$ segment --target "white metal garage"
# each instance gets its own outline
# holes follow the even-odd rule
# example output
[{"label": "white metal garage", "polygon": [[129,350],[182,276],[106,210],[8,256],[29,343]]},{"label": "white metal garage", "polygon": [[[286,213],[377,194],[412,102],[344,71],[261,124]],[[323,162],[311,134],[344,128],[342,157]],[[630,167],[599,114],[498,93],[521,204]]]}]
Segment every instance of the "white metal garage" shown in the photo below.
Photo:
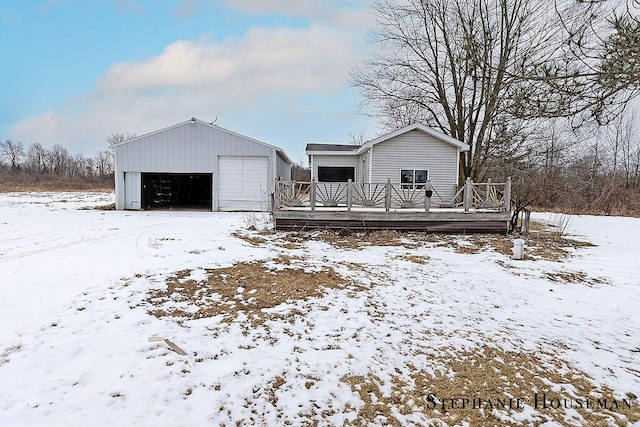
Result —
[{"label": "white metal garage", "polygon": [[193,119],[115,145],[116,209],[178,209],[237,210],[270,210],[270,196],[274,189],[275,178],[290,179],[292,162],[280,148],[265,143],[199,120]]}]

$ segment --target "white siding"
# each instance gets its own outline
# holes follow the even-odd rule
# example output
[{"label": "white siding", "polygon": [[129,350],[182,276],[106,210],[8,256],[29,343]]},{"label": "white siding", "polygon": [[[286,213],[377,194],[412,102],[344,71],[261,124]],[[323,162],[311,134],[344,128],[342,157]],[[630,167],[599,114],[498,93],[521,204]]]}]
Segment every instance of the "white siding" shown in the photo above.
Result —
[{"label": "white siding", "polygon": [[361,169],[359,174],[360,178],[363,182],[371,182],[370,176],[370,156],[371,150],[368,150],[360,155],[360,165]]},{"label": "white siding", "polygon": [[319,166],[321,167],[325,166],[330,167],[355,167],[355,176],[354,174],[355,181],[359,181],[361,175],[359,162],[360,163],[359,157],[355,155],[313,155],[313,162],[312,179],[317,179]]},{"label": "white siding", "polygon": [[444,200],[452,198],[455,194],[458,159],[458,149],[452,145],[417,130],[413,130],[377,144],[373,148],[372,182],[383,183],[390,179],[392,183],[400,183],[400,169],[427,169],[429,173],[429,178],[434,188]]},{"label": "white siding", "polygon": [[141,173],[137,172],[128,172],[124,174],[125,188],[125,209],[138,210],[142,209],[141,196]]},{"label": "white siding", "polygon": [[242,137],[229,133],[222,129],[209,126],[196,122],[188,122],[177,127],[171,128],[164,131],[153,133],[126,144],[116,147],[118,169],[124,171],[159,172],[194,173],[217,172],[217,157],[221,155],[234,156],[270,156],[273,148]]},{"label": "white siding", "polygon": [[279,153],[277,153],[277,167],[276,165],[277,172],[276,177],[280,177],[284,180],[291,180],[291,164]]}]

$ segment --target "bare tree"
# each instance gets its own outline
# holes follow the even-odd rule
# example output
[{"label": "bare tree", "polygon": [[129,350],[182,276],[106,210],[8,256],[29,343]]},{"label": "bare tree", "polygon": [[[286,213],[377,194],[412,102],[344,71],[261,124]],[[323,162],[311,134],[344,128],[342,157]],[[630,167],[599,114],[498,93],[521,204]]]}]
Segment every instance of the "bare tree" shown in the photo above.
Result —
[{"label": "bare tree", "polygon": [[29,171],[37,176],[41,175],[42,173],[46,172],[46,149],[39,143],[34,143],[28,146],[26,160],[26,166]]},{"label": "bare tree", "polygon": [[93,162],[96,172],[99,177],[104,178],[112,173],[113,173],[113,155],[112,151],[108,150],[102,150],[97,153],[93,160]]},{"label": "bare tree", "polygon": [[11,170],[15,171],[20,169],[20,166],[25,154],[23,144],[20,142],[14,142],[10,140],[6,140],[5,142],[0,142],[0,158],[4,158],[9,164]]},{"label": "bare tree", "polygon": [[111,149],[116,145],[125,141],[131,140],[137,136],[135,133],[125,133],[127,134],[119,133],[112,133],[112,134],[108,136],[106,140],[110,149]]},{"label": "bare tree", "polygon": [[608,141],[612,152],[613,160],[613,170],[614,176],[618,171],[618,165],[620,165],[621,172],[624,176],[624,184],[626,188],[638,186],[638,174],[640,167],[640,137],[638,132],[637,117],[637,113],[634,111],[629,114],[622,115],[615,123]]},{"label": "bare tree", "polygon": [[355,146],[360,146],[364,144],[367,140],[364,131],[360,131],[360,132],[356,134],[354,133],[349,133],[348,136],[350,140],[350,143]]},{"label": "bare tree", "polygon": [[[575,2],[571,0],[560,0],[555,4],[546,0],[378,0],[375,8],[378,20],[373,39],[381,49],[352,72],[352,82],[362,93],[365,106],[373,107],[373,114],[381,118],[388,128],[397,128],[415,121],[424,122],[470,145],[470,151],[462,156],[463,176],[477,179],[506,126],[524,136],[537,118],[568,117],[587,111],[602,116],[605,105],[612,105],[619,94],[633,87],[633,80],[614,83],[613,77],[624,71],[631,77],[637,69],[630,65],[625,67],[616,65],[621,47],[633,51],[631,36],[637,33],[630,20],[606,21],[616,1]],[[515,151],[526,139],[516,138],[511,142]],[[589,11],[588,21],[579,12]],[[608,34],[597,39],[597,34]]]},{"label": "bare tree", "polygon": [[293,181],[304,182],[309,182],[311,179],[311,171],[309,167],[305,166],[304,159],[296,163],[292,164],[291,171],[291,178]]},{"label": "bare tree", "polygon": [[57,177],[66,174],[68,164],[70,157],[67,149],[60,145],[56,144],[46,153],[46,157],[45,161],[47,165],[49,171],[54,173]]}]

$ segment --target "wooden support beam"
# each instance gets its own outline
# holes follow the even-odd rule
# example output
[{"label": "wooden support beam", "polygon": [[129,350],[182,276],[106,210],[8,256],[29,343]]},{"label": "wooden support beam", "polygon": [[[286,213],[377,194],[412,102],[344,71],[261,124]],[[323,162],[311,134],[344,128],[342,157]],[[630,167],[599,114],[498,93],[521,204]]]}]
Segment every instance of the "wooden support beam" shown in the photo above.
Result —
[{"label": "wooden support beam", "polygon": [[491,178],[489,178],[487,179],[486,188],[485,203],[488,204],[491,202]]},{"label": "wooden support beam", "polygon": [[348,179],[347,183],[346,196],[346,202],[347,210],[351,212],[352,205],[353,185],[352,180]]},{"label": "wooden support beam", "polygon": [[430,209],[432,192],[432,185],[429,179],[426,184],[425,189],[424,208],[426,213],[429,213]]},{"label": "wooden support beam", "polygon": [[315,210],[316,204],[316,197],[317,183],[315,177],[310,183],[310,206],[311,210]]},{"label": "wooden support beam", "polygon": [[470,177],[466,179],[464,190],[463,199],[463,203],[464,211],[467,212],[471,209],[473,200],[473,182]]},{"label": "wooden support beam", "polygon": [[387,179],[387,181],[385,185],[385,211],[389,211],[390,210],[391,202],[391,184],[390,179]]},{"label": "wooden support beam", "polygon": [[508,176],[506,181],[504,191],[504,209],[508,212],[512,211],[511,210],[511,189],[512,181],[510,176]]},{"label": "wooden support beam", "polygon": [[280,178],[281,177],[276,177],[275,180],[274,195],[274,199],[273,203],[272,210],[276,210],[280,208],[281,197]]}]

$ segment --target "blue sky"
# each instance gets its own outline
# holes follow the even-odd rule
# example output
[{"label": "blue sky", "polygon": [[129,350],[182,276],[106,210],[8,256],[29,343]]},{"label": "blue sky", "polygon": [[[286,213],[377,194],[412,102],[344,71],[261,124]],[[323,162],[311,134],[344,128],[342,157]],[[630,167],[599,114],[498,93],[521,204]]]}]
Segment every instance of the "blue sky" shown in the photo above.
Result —
[{"label": "blue sky", "polygon": [[21,141],[26,146],[37,141],[47,148],[59,143],[71,152],[91,155],[106,147],[106,137],[113,132],[142,134],[196,117],[260,140],[283,147],[294,161],[302,160],[306,142],[349,142],[349,134],[363,133],[372,138],[378,130],[376,122],[358,111],[359,94],[347,84],[349,70],[358,59],[368,55],[367,32],[373,21],[367,0],[14,0],[0,0],[0,83],[0,140]]}]

